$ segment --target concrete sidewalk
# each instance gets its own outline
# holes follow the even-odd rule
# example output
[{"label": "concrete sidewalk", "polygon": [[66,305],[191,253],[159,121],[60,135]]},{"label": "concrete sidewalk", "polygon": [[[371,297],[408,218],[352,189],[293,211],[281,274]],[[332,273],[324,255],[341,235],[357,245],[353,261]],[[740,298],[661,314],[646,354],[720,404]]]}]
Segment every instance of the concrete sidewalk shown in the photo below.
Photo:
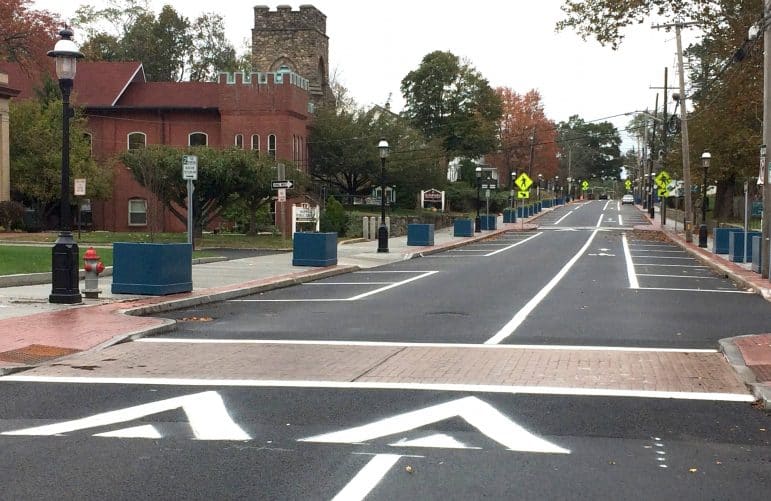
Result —
[{"label": "concrete sidewalk", "polygon": [[[292,265],[292,253],[288,252],[248,258],[193,265],[193,292],[164,296],[136,296],[111,293],[111,277],[100,277],[101,298],[95,300],[89,299],[78,305],[58,305],[49,303],[50,283],[0,288],[0,375],[28,368],[72,353],[105,347],[127,340],[173,329],[174,321],[141,316],[150,313],[155,313],[225,300],[349,272],[422,256],[494,237],[510,230],[529,230],[537,227],[529,221],[541,216],[543,212],[522,222],[504,224],[497,230],[478,233],[471,237],[453,237],[452,227],[435,231],[435,246],[425,247],[408,246],[406,236],[389,239],[389,253],[377,253],[377,241],[358,241],[338,244],[338,265],[328,267],[301,267]],[[20,284],[26,282],[24,277],[19,277]]]},{"label": "concrete sidewalk", "polygon": [[[764,403],[765,408],[771,409],[771,318],[769,318],[768,333],[722,339],[720,343],[721,349],[729,362],[758,399]],[[707,248],[698,247],[698,233],[694,233],[693,242],[686,242],[683,224],[669,218],[662,227],[659,208],[655,206],[655,217],[651,222],[651,226],[641,226],[634,229],[657,231],[662,231],[675,243],[718,273],[727,277],[743,288],[754,291],[771,303],[771,282],[751,270],[750,264],[730,262],[727,254],[714,254],[711,250],[713,246],[712,238],[708,236]]]}]

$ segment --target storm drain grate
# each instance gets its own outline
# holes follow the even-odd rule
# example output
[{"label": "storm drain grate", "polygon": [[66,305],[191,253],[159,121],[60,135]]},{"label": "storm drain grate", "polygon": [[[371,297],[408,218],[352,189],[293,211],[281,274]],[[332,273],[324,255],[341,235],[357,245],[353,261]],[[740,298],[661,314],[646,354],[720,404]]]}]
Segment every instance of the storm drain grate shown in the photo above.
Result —
[{"label": "storm drain grate", "polygon": [[771,381],[771,365],[756,365],[751,367],[756,376],[757,380],[761,382],[767,382]]},{"label": "storm drain grate", "polygon": [[36,364],[60,357],[78,352],[80,350],[51,346],[33,344],[16,350],[0,352],[0,361],[24,364]]}]

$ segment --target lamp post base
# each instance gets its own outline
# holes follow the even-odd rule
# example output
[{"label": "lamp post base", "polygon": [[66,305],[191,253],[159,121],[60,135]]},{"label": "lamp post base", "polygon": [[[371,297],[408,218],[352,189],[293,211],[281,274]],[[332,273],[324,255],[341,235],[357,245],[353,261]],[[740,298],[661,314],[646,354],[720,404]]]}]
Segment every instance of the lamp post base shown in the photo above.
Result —
[{"label": "lamp post base", "polygon": [[481,217],[479,216],[478,215],[475,219],[475,232],[481,233]]},{"label": "lamp post base", "polygon": [[378,244],[377,253],[389,253],[388,240],[388,230],[385,224],[381,224],[378,229]]},{"label": "lamp post base", "polygon": [[49,303],[60,304],[75,304],[83,302],[79,289],[79,268],[78,264],[79,252],[78,245],[74,240],[70,231],[61,231],[52,249],[52,291],[49,297]]},{"label": "lamp post base", "polygon": [[699,228],[699,237],[698,246],[702,248],[706,248],[707,246],[707,225],[705,224],[701,224]]}]

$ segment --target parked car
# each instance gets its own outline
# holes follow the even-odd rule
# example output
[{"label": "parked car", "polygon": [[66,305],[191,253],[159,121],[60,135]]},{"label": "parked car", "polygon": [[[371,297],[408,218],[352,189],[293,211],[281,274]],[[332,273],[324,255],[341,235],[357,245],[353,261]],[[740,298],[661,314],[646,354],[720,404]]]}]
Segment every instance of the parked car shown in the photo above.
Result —
[{"label": "parked car", "polygon": [[634,199],[633,195],[629,194],[624,194],[621,201],[622,205],[625,204],[634,204]]}]

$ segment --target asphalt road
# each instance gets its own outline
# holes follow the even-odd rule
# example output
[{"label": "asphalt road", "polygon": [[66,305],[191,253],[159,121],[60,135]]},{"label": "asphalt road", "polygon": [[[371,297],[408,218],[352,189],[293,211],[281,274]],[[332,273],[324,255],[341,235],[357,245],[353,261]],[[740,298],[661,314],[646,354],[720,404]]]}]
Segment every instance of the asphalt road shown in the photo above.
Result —
[{"label": "asphalt road", "polygon": [[[0,465],[1,499],[332,499],[345,491],[353,499],[575,499],[767,499],[771,452],[767,417],[744,404],[613,398],[537,396],[475,393],[315,389],[194,388],[145,385],[89,385],[0,383]],[[64,423],[69,429],[35,428]],[[109,412],[89,421],[82,418]]]},{"label": "asphalt road", "polygon": [[214,320],[205,323],[181,322],[173,337],[245,339],[285,339],[412,342],[550,344],[604,346],[636,346],[682,348],[717,348],[719,339],[739,335],[767,332],[771,321],[771,304],[738,288],[728,280],[718,276],[676,246],[627,231],[643,220],[637,209],[614,202],[596,201],[561,208],[540,219],[540,228],[533,232],[510,232],[501,237],[438,254],[235,300],[164,314],[177,319],[206,317]]}]

